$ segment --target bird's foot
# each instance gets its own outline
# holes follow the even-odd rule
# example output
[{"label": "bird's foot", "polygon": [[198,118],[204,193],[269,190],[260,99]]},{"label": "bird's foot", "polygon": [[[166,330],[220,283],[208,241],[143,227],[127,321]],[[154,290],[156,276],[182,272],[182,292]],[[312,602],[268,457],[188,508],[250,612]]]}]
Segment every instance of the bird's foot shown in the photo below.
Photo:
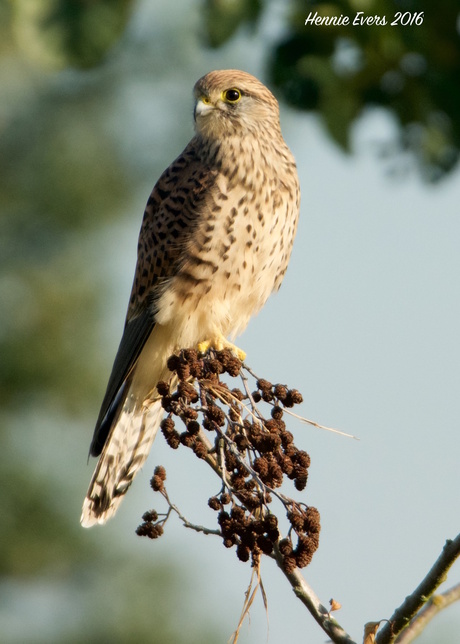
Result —
[{"label": "bird's foot", "polygon": [[199,343],[197,346],[198,350],[202,353],[206,353],[210,349],[214,349],[220,351],[226,348],[230,350],[242,361],[246,358],[246,353],[242,350],[230,342],[225,338],[221,334],[217,336]]}]

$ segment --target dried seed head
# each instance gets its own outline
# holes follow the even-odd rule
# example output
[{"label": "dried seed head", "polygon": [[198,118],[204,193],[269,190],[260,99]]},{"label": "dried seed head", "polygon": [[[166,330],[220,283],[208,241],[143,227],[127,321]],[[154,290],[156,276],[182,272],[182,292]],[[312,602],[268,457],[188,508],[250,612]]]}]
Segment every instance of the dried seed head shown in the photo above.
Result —
[{"label": "dried seed head", "polygon": [[[158,390],[164,408],[169,415],[161,424],[162,431],[169,445],[176,449],[181,443],[192,449],[199,458],[206,458],[209,450],[199,437],[201,427],[215,432],[214,438],[223,459],[222,467],[226,472],[224,491],[208,499],[208,505],[217,512],[218,522],[225,547],[237,546],[237,556],[244,561],[251,560],[251,565],[258,565],[262,554],[270,554],[280,538],[276,516],[269,510],[272,500],[269,490],[281,486],[284,476],[293,479],[296,489],[303,489],[307,482],[310,457],[306,452],[297,449],[283,419],[285,408],[302,402],[302,397],[299,392],[279,383],[275,385],[264,379],[257,380],[257,389],[251,396],[236,388],[232,389],[220,380],[220,373],[227,372],[231,378],[238,375],[243,367],[241,362],[230,350],[212,351],[200,356],[195,349],[186,349],[168,359],[168,367],[176,373],[179,381],[175,390],[170,391],[171,382],[159,382]],[[308,563],[319,544],[320,523],[318,510],[290,501],[288,517],[297,538],[295,549],[290,538],[279,543],[286,571],[291,571]],[[157,528],[158,515],[152,511],[144,514],[144,524],[139,527],[139,533],[154,539],[162,532],[163,521]],[[163,490],[165,475],[164,468],[156,468],[152,480],[154,490]],[[251,412],[250,407],[262,400],[270,404],[270,416],[266,418],[258,407]],[[185,431],[180,434],[174,425],[179,422],[183,423]],[[248,400],[247,407],[239,401]],[[229,507],[229,512],[224,511],[224,506]]]},{"label": "dried seed head", "polygon": [[271,412],[271,416],[276,420],[281,420],[282,417],[284,412],[283,411],[279,406],[275,405],[272,409]]},{"label": "dried seed head", "polygon": [[154,475],[155,475],[161,478],[163,481],[166,480],[166,470],[163,466],[159,465],[155,467],[154,471]]},{"label": "dried seed head", "polygon": [[195,436],[190,435],[188,432],[182,432],[180,435],[180,443],[186,447],[190,448],[194,448],[195,443],[196,441]]},{"label": "dried seed head", "polygon": [[216,357],[220,362],[223,368],[230,376],[235,377],[239,375],[242,365],[242,363],[229,349],[225,349],[216,353]]},{"label": "dried seed head", "polygon": [[279,541],[279,549],[282,555],[285,556],[292,554],[293,548],[291,541],[287,538],[285,538]]},{"label": "dried seed head", "polygon": [[224,368],[220,361],[216,359],[210,359],[206,361],[206,367],[209,372],[215,374],[221,374],[224,372]]},{"label": "dried seed head", "polygon": [[287,517],[292,526],[296,532],[300,532],[303,530],[304,520],[304,515],[297,510],[292,510],[287,513]]},{"label": "dried seed head", "polygon": [[167,361],[167,365],[168,369],[172,372],[175,372],[180,365],[181,364],[181,360],[180,356],[175,355],[171,355],[168,359]]},{"label": "dried seed head", "polygon": [[295,556],[291,554],[284,557],[283,561],[283,565],[285,570],[288,574],[291,573],[295,570],[296,566],[296,558]]},{"label": "dried seed head", "polygon": [[156,522],[158,519],[158,514],[155,510],[151,510],[146,512],[145,512],[142,517],[143,521],[146,522]]},{"label": "dried seed head", "polygon": [[235,444],[236,442],[237,447],[240,452],[244,452],[249,446],[249,442],[247,438],[244,434],[236,434],[234,438]]},{"label": "dried seed head", "polygon": [[264,422],[264,425],[267,430],[273,433],[278,431],[278,424],[276,420],[272,419]]},{"label": "dried seed head", "polygon": [[283,401],[283,405],[288,408],[292,407],[296,404],[301,404],[299,403],[303,402],[303,398],[299,391],[292,389],[293,390],[288,390],[287,394],[284,400]]},{"label": "dried seed head", "polygon": [[314,553],[308,550],[302,550],[296,554],[295,558],[297,567],[299,568],[303,568],[310,564],[311,561]]},{"label": "dried seed head", "polygon": [[298,463],[301,467],[306,468],[310,467],[311,462],[310,455],[309,457],[308,453],[302,450],[297,451],[296,459],[296,463]]},{"label": "dried seed head", "polygon": [[208,453],[208,451],[206,445],[202,442],[198,440],[194,443],[193,447],[193,451],[197,457],[201,459],[205,459]]},{"label": "dried seed head", "polygon": [[279,384],[276,384],[274,388],[274,394],[276,398],[282,402],[285,400],[286,396],[287,396],[288,390],[287,386]]},{"label": "dried seed head", "polygon": [[232,509],[230,515],[233,520],[244,523],[245,519],[245,512],[243,508],[241,506],[235,505]]},{"label": "dried seed head", "polygon": [[241,415],[239,410],[232,406],[229,411],[229,415],[230,419],[234,422],[238,422],[240,419],[240,417]]},{"label": "dried seed head", "polygon": [[168,445],[173,449],[177,449],[179,447],[180,443],[180,433],[175,430],[173,430],[173,432],[169,434],[169,435],[165,437]]},{"label": "dried seed head", "polygon": [[178,387],[178,396],[183,399],[190,403],[194,403],[198,401],[199,397],[198,393],[195,389],[191,383],[180,381]]},{"label": "dried seed head", "polygon": [[263,456],[260,456],[254,460],[253,467],[253,469],[257,472],[258,472],[262,479],[263,480],[268,474],[269,468],[267,459]]},{"label": "dried seed head", "polygon": [[267,530],[277,528],[278,524],[278,519],[276,515],[272,514],[267,514],[267,515],[264,520],[264,525]]},{"label": "dried seed head", "polygon": [[159,395],[162,396],[168,395],[170,390],[169,388],[169,384],[168,383],[164,381],[160,381],[157,385],[157,390]]},{"label": "dried seed head", "polygon": [[305,512],[304,529],[310,533],[320,533],[320,514],[316,507],[309,506]]},{"label": "dried seed head", "polygon": [[198,412],[192,407],[184,407],[184,408],[181,415],[184,419],[189,420],[187,419],[196,420],[198,417]]},{"label": "dried seed head", "polygon": [[282,431],[281,434],[281,439],[283,447],[285,448],[289,445],[293,443],[293,436],[291,432],[287,431]]},{"label": "dried seed head", "polygon": [[146,536],[151,539],[155,539],[159,537],[163,534],[163,529],[162,525],[156,524],[152,524],[148,522],[142,524],[136,529],[136,533],[140,536]]},{"label": "dried seed head", "polygon": [[249,560],[250,552],[249,548],[246,546],[242,544],[238,544],[236,552],[237,552],[237,556],[241,561],[246,562]]},{"label": "dried seed head", "polygon": [[203,378],[204,372],[204,368],[203,361],[201,360],[196,360],[190,364],[190,373],[191,377],[198,379],[199,379]]},{"label": "dried seed head", "polygon": [[216,429],[216,424],[211,420],[207,417],[204,417],[203,421],[202,422],[202,427],[207,430],[210,431],[215,431]]},{"label": "dried seed head", "polygon": [[184,359],[187,363],[191,363],[196,362],[198,358],[198,354],[197,350],[188,348],[190,349],[184,349],[182,353]]},{"label": "dried seed head", "polygon": [[289,392],[290,397],[294,404],[300,404],[303,402],[303,398],[301,393],[297,390],[292,388]]},{"label": "dried seed head", "polygon": [[272,387],[272,383],[264,379],[258,379],[256,385],[257,383],[257,386],[261,391],[266,392],[271,391]]},{"label": "dried seed head", "polygon": [[295,488],[299,491],[301,491],[305,489],[307,482],[307,477],[306,475],[304,476],[299,476],[295,478],[294,482]]},{"label": "dried seed head", "polygon": [[261,535],[257,538],[257,545],[264,554],[269,555],[273,550],[273,543],[267,536]]},{"label": "dried seed head", "polygon": [[191,374],[191,372],[190,365],[186,362],[181,362],[178,366],[176,370],[176,372],[178,376],[180,381],[185,381],[189,379]]},{"label": "dried seed head", "polygon": [[278,452],[276,456],[277,463],[279,464],[283,473],[284,474],[288,476],[293,472],[294,468],[294,467],[290,458],[285,456],[282,452]]},{"label": "dried seed head", "polygon": [[237,470],[238,462],[235,455],[231,453],[227,450],[225,453],[225,461],[226,467],[228,471],[232,471]]},{"label": "dried seed head", "polygon": [[194,436],[198,434],[200,430],[200,425],[196,420],[192,420],[187,423],[187,430],[189,434]]},{"label": "dried seed head", "polygon": [[239,473],[240,472],[235,472],[237,473],[232,474],[231,479],[232,486],[233,486],[235,490],[240,490],[244,488],[245,479],[244,475]]},{"label": "dried seed head", "polygon": [[151,478],[150,483],[151,486],[154,491],[160,491],[164,489],[164,483],[163,479],[159,476],[155,475]]},{"label": "dried seed head", "polygon": [[208,499],[208,506],[212,509],[216,511],[219,511],[221,508],[221,503],[218,498],[218,497],[215,496]]},{"label": "dried seed head", "polygon": [[269,477],[268,477],[271,482],[270,487],[274,488],[282,486],[283,481],[283,474],[282,470],[279,465],[275,462],[271,462],[269,466]]},{"label": "dried seed head", "polygon": [[230,515],[224,510],[220,510],[222,511],[220,513],[219,511],[218,520],[219,525],[222,525],[224,522],[229,520],[230,519]]},{"label": "dried seed head", "polygon": [[207,410],[204,412],[206,416],[209,420],[213,421],[219,426],[224,426],[226,421],[225,414],[217,405],[209,405]]},{"label": "dried seed head", "polygon": [[311,561],[313,555],[317,548],[317,542],[306,535],[299,535],[298,540],[297,546],[294,552],[296,559],[297,566],[300,568],[307,566]]}]

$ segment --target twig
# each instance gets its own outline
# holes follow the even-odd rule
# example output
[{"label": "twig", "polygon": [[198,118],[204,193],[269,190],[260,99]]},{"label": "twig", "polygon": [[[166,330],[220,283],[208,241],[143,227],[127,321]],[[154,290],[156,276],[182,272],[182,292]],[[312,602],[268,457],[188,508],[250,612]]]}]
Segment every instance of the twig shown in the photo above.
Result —
[{"label": "twig", "polygon": [[170,509],[174,511],[178,516],[182,522],[184,526],[193,530],[197,532],[200,532],[206,535],[216,535],[221,537],[222,535],[220,530],[212,529],[202,526],[191,523],[180,511],[175,504],[171,502],[165,488],[161,489],[161,493],[167,502]]},{"label": "twig", "polygon": [[[257,484],[260,490],[266,490],[278,498],[282,502],[285,507],[288,507],[292,501],[288,497],[262,482],[259,476],[254,470],[249,463],[246,462],[241,456],[238,450],[235,446],[233,442],[221,428],[217,427],[216,432],[220,437],[222,441],[226,443],[229,451],[232,453],[241,465],[251,476]],[[222,474],[220,474],[221,478]]]},{"label": "twig", "polygon": [[310,586],[306,582],[298,568],[288,573],[285,569],[283,563],[283,557],[277,545],[274,547],[274,556],[278,566],[290,583],[295,594],[306,607],[319,625],[327,634],[335,644],[357,644],[345,631],[331,615],[329,610],[320,601]]},{"label": "twig", "polygon": [[[250,390],[248,383],[248,379],[243,370],[241,370],[240,375],[247,396],[249,400],[254,411],[258,413],[260,418],[260,413],[256,403]],[[257,378],[249,369],[246,364],[243,364],[243,368],[247,370],[253,377]]]},{"label": "twig", "polygon": [[426,576],[412,594],[408,596],[377,635],[376,640],[376,644],[388,644],[395,641],[404,642],[404,639],[396,640],[397,636],[408,627],[411,621],[421,608],[428,600],[441,583],[445,581],[447,572],[454,562],[460,555],[460,533],[455,539],[446,541],[442,552]]},{"label": "twig", "polygon": [[[231,644],[237,644],[240,631],[245,619],[249,615],[249,611],[253,603],[259,588],[263,589],[260,573],[260,565],[256,565],[253,569],[249,585],[245,593],[245,599],[239,622],[235,631],[231,637]],[[264,604],[267,610],[265,591],[262,592],[264,600]],[[256,582],[254,586],[254,581]]]},{"label": "twig", "polygon": [[456,601],[460,601],[460,583],[450,589],[437,595],[433,595],[427,603],[419,612],[409,625],[395,640],[396,644],[408,644],[420,635],[428,623],[441,611]]},{"label": "twig", "polygon": [[[233,642],[237,641],[240,629],[259,587],[266,603],[259,568],[262,554],[275,560],[296,595],[334,644],[357,644],[330,614],[337,607],[325,607],[302,576],[300,569],[308,565],[319,543],[320,522],[318,509],[289,498],[275,489],[280,487],[285,477],[293,480],[297,491],[305,489],[310,458],[306,452],[297,448],[281,417],[285,413],[316,427],[356,438],[341,431],[326,427],[292,412],[290,408],[302,402],[301,393],[282,384],[275,385],[257,376],[226,349],[201,358],[195,350],[188,349],[170,357],[167,367],[175,374],[173,382],[158,383],[157,388],[168,417],[162,421],[162,432],[168,444],[175,450],[181,444],[191,449],[213,469],[221,481],[220,492],[208,500],[209,507],[218,512],[217,519],[220,529],[215,530],[190,523],[170,500],[163,485],[166,475],[165,469],[158,465],[151,481],[152,490],[161,492],[170,506],[165,518],[159,520],[156,511],[148,511],[143,516],[144,523],[136,530],[139,535],[155,539],[163,533],[163,526],[173,510],[178,515],[185,526],[198,532],[221,536],[226,548],[235,546],[238,559],[251,562],[254,571]],[[460,599],[460,584],[440,595],[432,597],[436,589],[445,580],[447,572],[460,553],[460,534],[453,540],[447,541],[440,556],[414,592],[406,598],[390,619],[366,623],[364,644],[409,644],[441,609]],[[287,538],[282,539],[278,526],[278,517],[270,510],[273,495],[284,507],[290,526]],[[237,388],[230,390],[218,377],[222,373],[241,378],[244,391]],[[262,400],[272,407],[269,420],[262,414],[257,405]],[[257,390],[251,393],[247,372],[256,379]],[[187,430],[179,433],[175,427],[175,420],[180,419]],[[387,623],[375,634],[381,622]]]},{"label": "twig", "polygon": [[288,409],[283,410],[288,414],[304,423],[308,424],[320,429],[334,433],[338,434],[347,438],[352,438],[359,441],[360,440],[357,436],[350,434],[338,429],[322,425],[312,420],[297,414]]},{"label": "twig", "polygon": [[[255,421],[260,422],[264,420],[262,416],[255,405],[255,403],[250,403],[254,410],[252,410],[246,405],[241,401],[234,396],[229,391],[225,391],[225,396],[235,402],[243,408]],[[220,401],[226,405],[228,405],[228,402],[215,385],[209,385],[205,384],[204,389],[214,394]],[[244,384],[246,385],[243,375],[240,374]],[[252,402],[252,396],[249,392],[248,396]]]},{"label": "twig", "polygon": [[[284,412],[305,423],[320,429],[341,435],[348,438],[352,438],[356,440],[360,440],[357,436],[347,433],[341,430],[323,425],[305,417],[299,415],[289,409],[285,408]],[[248,379],[247,378],[242,371],[240,375],[244,385],[247,394],[253,406],[258,411],[257,405],[253,399],[247,384]],[[243,367],[257,380],[259,380],[257,376],[247,364],[243,363]]]},{"label": "twig", "polygon": [[[283,556],[279,550],[278,545],[274,545],[273,557],[291,585],[295,594],[307,608],[317,622],[328,635],[335,644],[356,644],[352,638],[348,635],[335,619],[331,617],[330,612],[326,607],[322,605],[319,599],[304,579],[298,567],[292,573],[287,573],[284,567],[283,560]],[[282,501],[286,506],[286,498],[275,491],[271,490]],[[258,481],[257,474],[242,461],[242,463]],[[224,440],[228,438],[225,433],[218,430],[218,432]],[[222,471],[217,468],[213,469],[222,476]]]}]

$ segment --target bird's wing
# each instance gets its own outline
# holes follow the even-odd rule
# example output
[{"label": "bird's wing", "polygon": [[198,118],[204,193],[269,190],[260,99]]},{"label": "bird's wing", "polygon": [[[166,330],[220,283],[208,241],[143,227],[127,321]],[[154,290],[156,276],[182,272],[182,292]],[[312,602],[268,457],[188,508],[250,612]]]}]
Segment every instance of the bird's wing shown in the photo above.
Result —
[{"label": "bird's wing", "polygon": [[176,272],[188,240],[199,223],[203,205],[215,181],[216,171],[210,168],[205,168],[196,151],[196,141],[193,139],[184,151],[161,176],[153,190],[147,204],[139,237],[137,264],[123,334],[114,363],[99,415],[89,453],[95,457],[100,454],[112,426],[116,421],[126,395],[129,381],[138,358],[155,325],[155,304],[169,280]]}]

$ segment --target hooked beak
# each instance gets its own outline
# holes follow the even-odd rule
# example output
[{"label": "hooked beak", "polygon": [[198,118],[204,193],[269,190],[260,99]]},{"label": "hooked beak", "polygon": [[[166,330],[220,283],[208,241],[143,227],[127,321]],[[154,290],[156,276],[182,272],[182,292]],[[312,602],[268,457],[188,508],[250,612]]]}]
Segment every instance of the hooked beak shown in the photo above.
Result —
[{"label": "hooked beak", "polygon": [[209,113],[216,108],[210,101],[209,98],[205,96],[200,96],[196,102],[194,110],[194,118],[196,121],[197,117],[203,116]]}]

